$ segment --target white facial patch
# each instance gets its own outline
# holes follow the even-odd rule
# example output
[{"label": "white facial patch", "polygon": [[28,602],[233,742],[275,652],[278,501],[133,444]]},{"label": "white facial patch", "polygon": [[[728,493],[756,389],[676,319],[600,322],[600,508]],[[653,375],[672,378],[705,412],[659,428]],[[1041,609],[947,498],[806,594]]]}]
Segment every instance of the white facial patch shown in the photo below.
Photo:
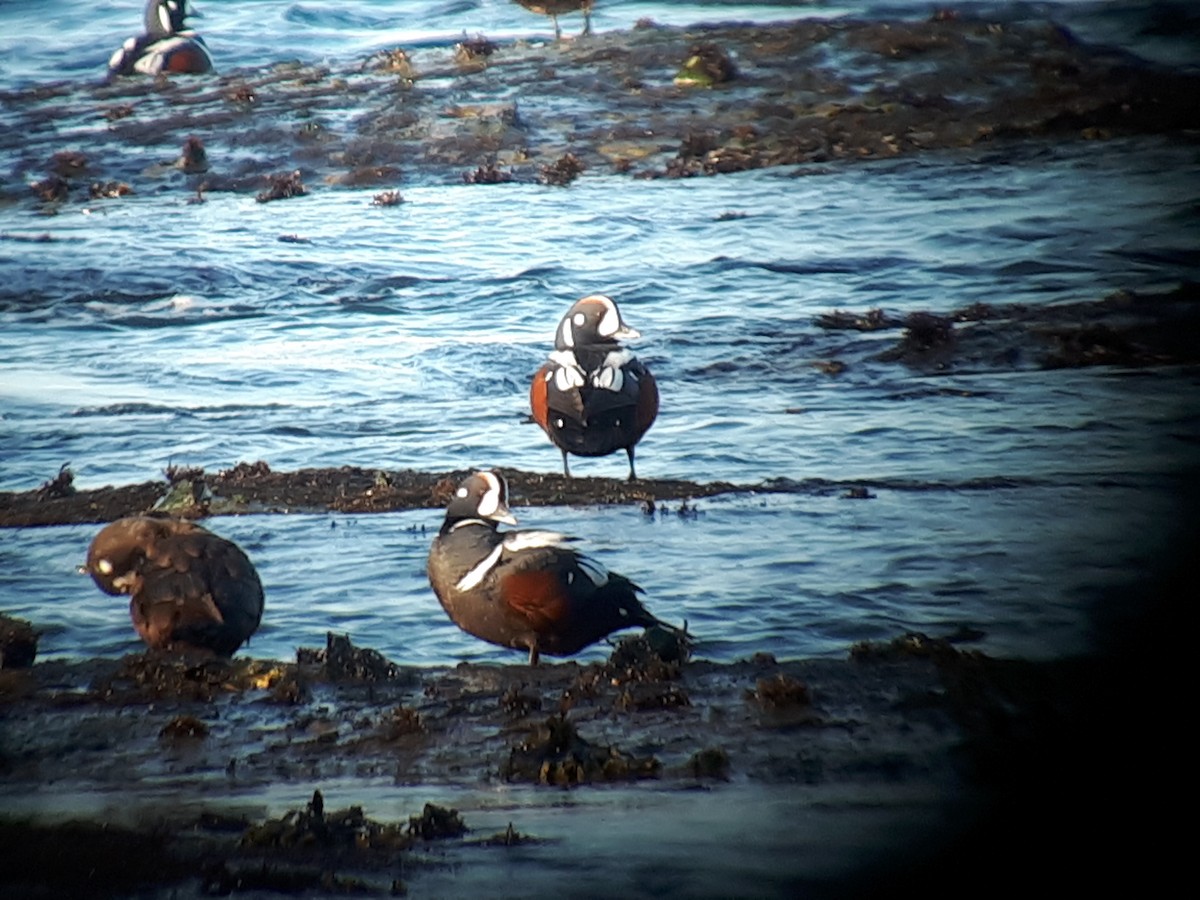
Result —
[{"label": "white facial patch", "polygon": [[500,508],[502,501],[503,488],[499,479],[493,473],[486,472],[478,474],[489,486],[479,501],[477,508],[478,514],[486,518],[493,516]]},{"label": "white facial patch", "polygon": [[580,554],[577,558],[577,562],[580,568],[588,577],[596,587],[601,587],[608,583],[609,577],[609,573],[603,565],[596,561]]},{"label": "white facial patch", "polygon": [[609,298],[602,295],[597,295],[594,299],[602,303],[605,308],[605,312],[598,325],[597,330],[602,337],[610,337],[618,332],[621,325],[620,316],[614,302]]},{"label": "white facial patch", "polygon": [[468,496],[469,492],[465,486],[460,486],[456,492],[456,496],[460,498],[464,498]]},{"label": "white facial patch", "polygon": [[479,585],[498,562],[504,548],[504,544],[498,544],[488,556],[464,575],[456,584],[456,588],[461,591],[468,591]]},{"label": "white facial patch", "polygon": [[573,330],[570,318],[564,318],[560,324],[559,335],[559,342],[567,347],[574,347],[574,341]]},{"label": "white facial patch", "polygon": [[160,5],[157,10],[160,26],[165,33],[172,33],[172,24],[170,18],[170,12],[174,10],[175,3],[167,3],[169,4]]},{"label": "white facial patch", "polygon": [[104,575],[111,575],[114,569],[112,562],[107,559],[101,559],[97,564],[97,569]]}]

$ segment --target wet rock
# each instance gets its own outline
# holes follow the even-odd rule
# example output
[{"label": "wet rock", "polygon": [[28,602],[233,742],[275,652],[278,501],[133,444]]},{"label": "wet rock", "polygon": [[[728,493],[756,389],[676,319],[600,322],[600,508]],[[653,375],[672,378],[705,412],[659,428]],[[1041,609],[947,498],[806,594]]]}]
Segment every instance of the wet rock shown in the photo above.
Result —
[{"label": "wet rock", "polygon": [[183,144],[181,155],[176,159],[174,166],[186,174],[199,174],[207,171],[209,167],[207,152],[201,140],[195,136],[189,136]]},{"label": "wet rock", "polygon": [[397,706],[388,713],[380,723],[378,731],[381,739],[388,742],[393,742],[412,736],[425,734],[427,730],[419,711],[413,708],[402,706]]},{"label": "wet rock", "polygon": [[169,837],[162,833],[145,833],[107,823],[71,822],[51,825],[0,818],[0,852],[6,863],[0,869],[0,892],[7,897],[56,898],[97,896],[99,884],[107,896],[130,896],[151,887],[179,883],[191,874],[191,865],[171,852]]},{"label": "wet rock", "polygon": [[61,151],[54,154],[49,165],[50,172],[54,175],[67,180],[80,177],[89,170],[89,162],[86,155],[77,151]]},{"label": "wet rock", "polygon": [[159,737],[168,739],[191,738],[205,738],[209,732],[209,727],[202,721],[193,716],[187,715],[182,715],[174,718],[163,727],[159,733]]},{"label": "wet rock", "polygon": [[241,865],[218,862],[208,866],[200,883],[201,890],[207,896],[226,896],[245,892],[292,895],[347,896],[358,896],[378,893],[372,886],[360,878],[340,876],[324,868],[287,865],[248,864]]},{"label": "wet rock", "polygon": [[759,679],[752,695],[754,700],[765,707],[775,709],[811,706],[811,696],[806,684],[784,673],[778,673],[772,676]]},{"label": "wet rock", "polygon": [[169,698],[209,702],[221,694],[241,692],[255,687],[261,671],[269,666],[250,660],[232,660],[194,652],[172,653],[149,650],[143,653],[127,655],[119,661],[116,670],[99,675],[92,685],[92,694],[98,698],[119,704],[149,702],[158,698]]},{"label": "wet rock", "polygon": [[682,688],[674,684],[642,683],[632,683],[621,691],[616,700],[616,708],[626,711],[638,711],[672,709],[692,705],[688,695]]},{"label": "wet rock", "polygon": [[26,668],[32,666],[36,657],[37,647],[40,634],[29,622],[0,613],[0,669],[9,669]]},{"label": "wet rock", "polygon": [[727,52],[716,44],[706,42],[691,46],[688,57],[674,78],[674,84],[684,86],[711,87],[731,80],[737,76],[737,68]]},{"label": "wet rock", "polygon": [[507,847],[543,843],[538,838],[518,832],[510,822],[505,830],[475,842],[480,846],[502,846]]},{"label": "wet rock", "polygon": [[936,661],[955,661],[963,654],[946,638],[932,638],[920,632],[911,632],[887,642],[878,642],[864,641],[855,643],[850,650],[850,658],[858,662],[891,661],[906,658],[928,659]]},{"label": "wet rock", "polygon": [[467,828],[457,810],[444,808],[431,803],[426,803],[421,815],[409,818],[408,833],[426,840],[434,840],[460,836],[466,832]]},{"label": "wet rock", "polygon": [[716,747],[702,749],[692,755],[685,766],[685,770],[694,778],[710,778],[729,781],[731,766],[729,755],[723,748]]},{"label": "wet rock", "polygon": [[241,839],[241,846],[254,849],[329,848],[380,851],[397,851],[410,849],[413,841],[411,825],[379,823],[366,817],[361,806],[354,806],[326,813],[322,791],[316,790],[306,808],[288,811],[281,819],[271,819],[247,829]]},{"label": "wet rock", "polygon": [[540,710],[542,706],[542,699],[539,694],[529,689],[523,684],[512,684],[500,697],[500,708],[511,715],[524,716],[531,712]]}]

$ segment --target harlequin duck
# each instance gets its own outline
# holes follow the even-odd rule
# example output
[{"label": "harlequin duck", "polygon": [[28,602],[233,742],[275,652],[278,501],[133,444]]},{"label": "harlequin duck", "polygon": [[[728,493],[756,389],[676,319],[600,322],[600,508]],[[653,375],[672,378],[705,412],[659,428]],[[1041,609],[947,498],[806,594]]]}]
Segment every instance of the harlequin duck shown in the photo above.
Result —
[{"label": "harlequin duck", "polygon": [[131,594],[130,613],[136,631],[150,647],[162,649],[202,649],[228,657],[257,630],[263,611],[263,588],[254,566],[239,547],[192,522],[176,518],[137,516],[118,520],[103,528],[91,543],[85,568],[99,588],[110,595]]},{"label": "harlequin duck", "polygon": [[624,448],[630,462],[629,480],[635,480],[634,448],[655,420],[660,403],[656,381],[647,368],[618,341],[641,336],[624,322],[613,299],[597,293],[580,299],[567,312],[556,331],[555,350],[534,376],[530,391],[532,416],[562,453],[565,476],[570,476],[567,455],[599,457]]},{"label": "harlequin duck", "polygon": [[561,30],[557,20],[558,15],[579,11],[584,14],[584,28],[582,34],[586,35],[591,33],[590,13],[595,0],[515,0],[519,5],[526,9],[536,13],[548,16],[552,19],[556,41],[561,39]]},{"label": "harlequin duck", "polygon": [[202,38],[193,32],[184,30],[184,21],[188,14],[186,0],[147,0],[144,16],[145,34],[127,39],[122,47],[114,53],[109,62],[108,73],[110,78],[137,73],[155,75],[162,73],[205,73],[212,70],[213,64],[207,48]]},{"label": "harlequin duck", "polygon": [[642,588],[567,545],[575,539],[556,532],[537,530],[498,531],[498,523],[516,524],[508,506],[508,485],[504,476],[485,470],[471,475],[460,485],[448,505],[444,522],[432,545],[426,570],[434,591],[450,618],[465,632],[500,646],[529,650],[529,665],[536,665],[542,653],[558,657],[573,654],[617,630],[638,626],[661,626],[686,639],[686,632],[661,622],[644,608],[637,595]]}]

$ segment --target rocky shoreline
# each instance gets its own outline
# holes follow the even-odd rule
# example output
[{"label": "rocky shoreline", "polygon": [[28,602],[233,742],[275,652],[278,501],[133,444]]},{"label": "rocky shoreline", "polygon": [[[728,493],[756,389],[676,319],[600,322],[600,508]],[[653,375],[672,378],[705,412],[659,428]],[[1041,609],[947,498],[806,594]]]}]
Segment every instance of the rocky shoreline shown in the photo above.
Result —
[{"label": "rocky shoreline", "polygon": [[[198,201],[213,190],[255,194],[265,203],[323,189],[454,182],[485,185],[517,180],[565,186],[586,172],[610,172],[648,179],[720,174],[774,166],[846,164],[945,149],[1010,145],[1023,139],[1104,140],[1135,134],[1184,134],[1200,125],[1198,76],[1139,60],[1124,51],[1087,45],[1053,22],[999,23],[941,10],[925,21],[802,20],[765,26],[732,24],[662,27],[649,23],[560,45],[495,44],[481,35],[448,47],[398,48],[362,60],[318,66],[286,62],[194,79],[120,79],[110,84],[54,83],[0,92],[9,117],[7,148],[20,151],[0,181],[0,196],[52,212],[74,202],[110,203],[148,191],[177,191]],[[375,196],[376,205],[397,206],[404,198],[394,189]]]},{"label": "rocky shoreline", "polygon": [[[856,645],[845,660],[778,661],[764,653],[734,664],[662,660],[644,638],[625,638],[603,664],[401,667],[332,633],[325,648],[298,651],[297,661],[187,659],[148,654],[0,670],[0,789],[8,799],[0,823],[0,887],[39,897],[73,896],[103,888],[110,896],[207,896],[215,894],[433,895],[472,893],[502,865],[521,873],[521,885],[496,897],[563,888],[554,861],[563,854],[582,863],[605,848],[587,844],[591,803],[617,803],[633,825],[641,816],[674,840],[639,850],[611,837],[617,848],[666,871],[676,862],[713,874],[737,862],[762,876],[732,893],[741,896],[854,896],[872,894],[884,884],[918,886],[937,897],[1002,860],[1011,871],[989,874],[979,893],[1047,862],[1041,817],[1059,815],[1090,832],[1113,819],[1119,788],[1091,796],[1090,774],[1124,744],[1114,737],[1103,747],[1091,744],[1107,726],[1113,680],[1100,659],[1043,663],[997,660],[915,633],[886,644]],[[839,866],[814,865],[807,849],[833,839],[823,831],[846,817],[863,821]],[[709,836],[689,830],[687,815],[697,791],[733,820]],[[761,830],[779,805],[796,819],[786,831],[730,852],[738,829]],[[700,891],[686,878],[657,892],[666,897],[729,895],[729,881]],[[904,829],[884,836],[865,827],[882,809]],[[407,817],[388,823],[378,810],[411,808]],[[549,814],[575,796],[575,815]],[[583,886],[571,896],[602,896],[601,886]]]}]

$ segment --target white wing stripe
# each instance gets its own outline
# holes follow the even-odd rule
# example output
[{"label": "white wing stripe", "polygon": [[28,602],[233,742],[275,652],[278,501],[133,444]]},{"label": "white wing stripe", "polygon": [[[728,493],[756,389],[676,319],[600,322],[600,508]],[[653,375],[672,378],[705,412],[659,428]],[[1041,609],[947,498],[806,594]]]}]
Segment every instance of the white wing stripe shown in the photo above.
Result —
[{"label": "white wing stripe", "polygon": [[456,588],[461,591],[471,590],[483,581],[483,580],[499,560],[504,548],[504,544],[498,544],[488,556],[463,576],[456,584]]},{"label": "white wing stripe", "polygon": [[563,546],[569,539],[565,534],[546,530],[524,530],[509,533],[505,535],[502,546],[513,553],[528,549]]},{"label": "white wing stripe", "polygon": [[596,587],[601,587],[607,583],[609,574],[606,568],[598,562],[588,557],[581,555],[577,555],[577,562],[582,571],[586,574]]}]

